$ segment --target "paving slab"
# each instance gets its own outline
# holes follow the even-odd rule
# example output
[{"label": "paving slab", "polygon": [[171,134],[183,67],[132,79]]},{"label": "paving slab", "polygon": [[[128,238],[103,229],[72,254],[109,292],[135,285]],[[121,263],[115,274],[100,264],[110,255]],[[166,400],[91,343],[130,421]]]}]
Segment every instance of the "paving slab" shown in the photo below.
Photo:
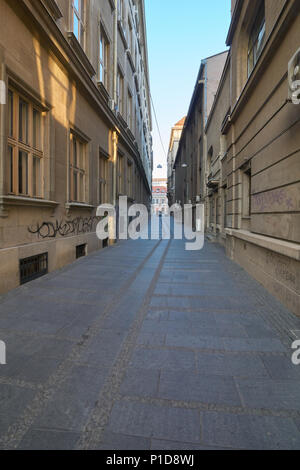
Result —
[{"label": "paving slab", "polygon": [[64,268],[25,285],[0,298],[0,337],[7,345],[7,365],[0,367],[0,449],[11,449],[201,450],[238,449],[300,449],[300,366],[293,365],[291,359],[291,330],[300,330],[300,319],[294,316],[241,268],[226,257],[223,249],[216,244],[206,243],[203,250],[193,253],[185,251],[183,241],[128,240],[90,255]]}]

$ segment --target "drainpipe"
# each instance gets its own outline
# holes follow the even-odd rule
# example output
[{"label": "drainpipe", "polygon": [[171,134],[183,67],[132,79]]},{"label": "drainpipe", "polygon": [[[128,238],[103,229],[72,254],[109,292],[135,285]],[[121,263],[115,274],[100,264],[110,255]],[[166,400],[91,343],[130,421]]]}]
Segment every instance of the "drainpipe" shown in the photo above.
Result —
[{"label": "drainpipe", "polygon": [[6,170],[5,159],[7,144],[6,146],[5,133],[5,127],[6,119],[5,121],[6,111],[7,88],[8,82],[6,73],[5,56],[4,49],[1,45],[0,50],[0,113],[0,217],[8,217],[8,212],[3,203],[2,197],[5,193],[5,178]]},{"label": "drainpipe", "polygon": [[114,0],[115,6],[114,22],[113,37],[113,42],[114,46],[113,53],[113,90],[114,110],[117,102],[117,50],[118,30],[118,0]]},{"label": "drainpipe", "polygon": [[[113,39],[114,48],[113,51],[113,109],[116,109],[117,99],[117,50],[118,28],[118,0],[114,0],[115,6],[114,22]],[[118,137],[117,128],[112,132],[113,154],[113,204],[116,208],[117,190],[117,155],[118,141]]]},{"label": "drainpipe", "polygon": [[117,130],[114,130],[112,134],[113,148],[113,203],[114,207],[116,207],[117,201],[117,168],[118,148],[118,134]]},{"label": "drainpipe", "polygon": [[[203,137],[203,170],[202,174],[203,182],[203,191],[204,203],[206,207],[207,205],[207,188],[206,184],[207,166],[207,137],[205,131],[206,126],[208,117],[207,114],[207,95],[208,87],[207,66],[207,61],[206,59],[203,61],[205,70],[204,87],[204,116]],[[206,223],[207,225],[207,220]]]}]

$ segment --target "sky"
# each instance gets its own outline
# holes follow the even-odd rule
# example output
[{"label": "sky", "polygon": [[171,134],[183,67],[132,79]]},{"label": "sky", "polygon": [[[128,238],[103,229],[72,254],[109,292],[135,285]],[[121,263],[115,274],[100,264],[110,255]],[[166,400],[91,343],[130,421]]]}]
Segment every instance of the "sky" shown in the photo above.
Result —
[{"label": "sky", "polygon": [[[168,152],[171,128],[177,122],[187,113],[202,59],[226,50],[227,48],[225,43],[230,23],[231,0],[145,0],[147,33],[150,80],[150,87],[165,152]],[[160,141],[153,110],[152,111],[153,130],[154,176],[161,172],[156,168],[159,164],[163,165],[166,173],[166,157]]]}]

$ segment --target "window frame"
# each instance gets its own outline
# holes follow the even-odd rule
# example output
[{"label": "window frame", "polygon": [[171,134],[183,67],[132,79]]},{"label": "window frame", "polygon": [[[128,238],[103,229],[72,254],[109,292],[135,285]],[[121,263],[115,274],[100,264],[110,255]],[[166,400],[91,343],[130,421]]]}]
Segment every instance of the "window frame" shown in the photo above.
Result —
[{"label": "window frame", "polygon": [[108,203],[108,191],[109,165],[109,157],[103,153],[100,148],[99,153],[99,175],[98,179],[99,185],[99,204],[104,204]]},{"label": "window frame", "polygon": [[[86,0],[78,0],[79,10],[76,9],[75,2],[77,0],[71,0],[71,29],[78,42],[81,46],[84,50],[85,49],[86,43],[86,13],[87,7]],[[76,35],[75,30],[74,17],[76,16],[80,30],[77,31]],[[82,37],[81,39],[81,35],[82,33]],[[83,8],[83,13],[82,11]]]},{"label": "window frame", "polygon": [[132,129],[133,117],[133,95],[130,89],[128,87],[127,98],[127,123],[130,130]]},{"label": "window frame", "polygon": [[119,113],[123,116],[124,114],[124,76],[119,67],[118,66],[117,79],[117,105]]},{"label": "window frame", "polygon": [[257,13],[249,35],[248,49],[247,54],[247,69],[248,76],[249,78],[256,65],[262,52],[266,37],[266,26],[265,9],[265,5],[264,0],[261,4]]},{"label": "window frame", "polygon": [[[70,141],[69,174],[69,201],[72,203],[78,203],[87,204],[87,190],[88,184],[87,180],[88,170],[88,145],[86,141],[82,139],[78,133],[72,129],[70,131]],[[75,140],[76,155],[76,159],[74,162],[74,138]],[[80,167],[80,154],[82,157],[82,164]],[[82,153],[77,150],[81,148],[79,147],[82,146]],[[74,181],[76,181],[76,187],[75,189]],[[81,183],[81,176],[82,178],[82,186]]]},{"label": "window frame", "polygon": [[99,81],[103,84],[107,91],[109,91],[109,61],[110,47],[110,43],[102,25],[100,25],[99,44],[98,68]]},{"label": "window frame", "polygon": [[125,159],[124,155],[119,152],[118,153],[118,164],[117,168],[118,184],[118,194],[120,195],[124,195],[125,193]]},{"label": "window frame", "polygon": [[[7,169],[6,173],[7,179],[6,193],[9,195],[41,199],[45,199],[45,186],[44,181],[45,151],[44,147],[45,131],[45,115],[46,111],[11,85],[8,86],[7,140],[7,151],[6,155]],[[20,106],[22,102],[27,108],[25,121],[26,131],[26,139],[23,140],[23,132],[21,136],[20,120],[23,119]],[[38,123],[38,133],[34,128],[34,113],[39,116]],[[37,169],[34,162],[39,161],[39,171],[34,179],[34,168]],[[34,141],[34,134],[38,140],[38,146]],[[26,155],[26,160],[22,158]]]},{"label": "window frame", "polygon": [[251,166],[248,167],[242,171],[242,218],[246,218],[247,219],[251,218],[252,210],[251,198],[252,186],[252,177]]},{"label": "window frame", "polygon": [[129,198],[132,198],[133,196],[133,164],[131,160],[129,159],[127,159],[127,194]]}]

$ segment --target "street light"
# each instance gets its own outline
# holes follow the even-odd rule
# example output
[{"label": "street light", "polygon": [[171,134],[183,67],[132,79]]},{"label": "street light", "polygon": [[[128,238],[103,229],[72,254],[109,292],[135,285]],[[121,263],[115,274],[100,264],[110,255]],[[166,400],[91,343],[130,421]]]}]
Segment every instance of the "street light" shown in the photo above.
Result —
[{"label": "street light", "polygon": [[185,198],[186,200],[185,196],[187,196],[187,187],[186,189],[187,184],[187,180],[186,180],[188,164],[186,163],[182,163],[181,166],[181,168],[186,170],[184,174],[184,178],[183,195],[183,204],[185,204]]}]

